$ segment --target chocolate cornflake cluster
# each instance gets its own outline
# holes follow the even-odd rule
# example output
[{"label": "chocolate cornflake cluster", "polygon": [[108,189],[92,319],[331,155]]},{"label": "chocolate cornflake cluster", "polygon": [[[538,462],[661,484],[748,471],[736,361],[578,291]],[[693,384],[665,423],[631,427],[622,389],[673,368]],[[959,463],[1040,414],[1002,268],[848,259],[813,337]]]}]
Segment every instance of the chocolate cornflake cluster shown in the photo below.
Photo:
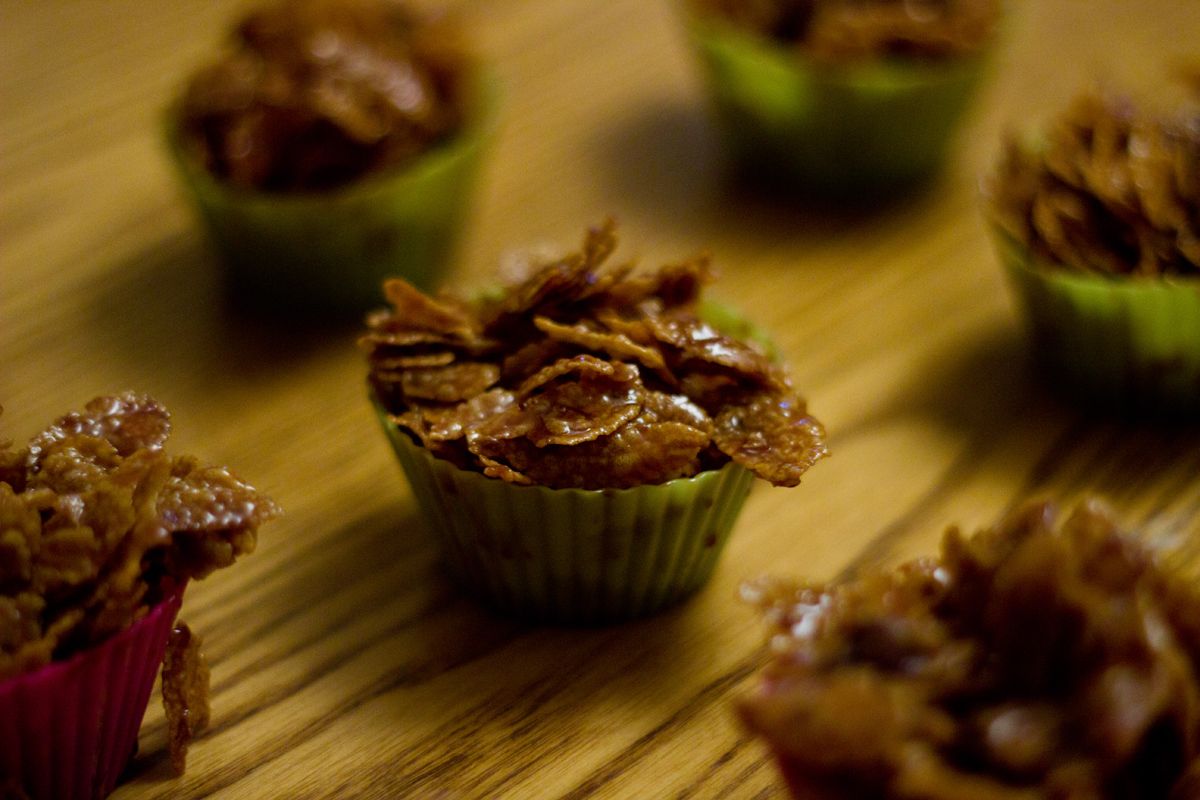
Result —
[{"label": "chocolate cornflake cluster", "polygon": [[375,172],[405,164],[453,134],[463,125],[470,60],[458,29],[448,18],[431,16],[392,0],[283,0],[250,13],[237,27],[230,51],[220,61],[196,74],[187,87],[181,110],[183,133],[190,147],[214,175],[240,187],[281,192],[328,190]]},{"label": "chocolate cornflake cluster", "polygon": [[664,482],[736,462],[776,485],[795,486],[808,468],[826,454],[822,428],[793,389],[786,373],[755,344],[726,335],[701,317],[698,304],[702,287],[713,278],[707,256],[667,265],[652,272],[635,272],[631,264],[604,268],[617,243],[612,221],[587,233],[582,251],[551,262],[529,265],[528,276],[498,296],[471,302],[447,296],[429,297],[399,278],[386,282],[385,291],[392,308],[371,316],[362,344],[369,352],[372,390],[393,421],[436,457],[508,482],[560,488],[613,489]]},{"label": "chocolate cornflake cluster", "polygon": [[919,800],[1190,800],[1200,796],[1200,594],[1193,583],[1160,565],[1150,551],[1093,502],[1081,506],[1064,519],[1052,504],[1037,502],[969,538],[954,528],[945,535],[940,558],[913,562],[892,571],[879,570],[842,585],[809,585],[767,580],[746,588],[747,597],[761,606],[774,633],[771,659],[756,690],[740,704],[745,723],[771,744],[796,795],[817,800],[868,798]]},{"label": "chocolate cornflake cluster", "polygon": [[936,60],[969,56],[983,50],[994,38],[1001,11],[1000,0],[691,0],[699,11],[720,16],[741,28],[797,47],[813,58],[827,63],[848,63],[881,58]]},{"label": "chocolate cornflake cluster", "polygon": [[1139,109],[1127,98],[1095,93],[1080,96],[1034,146],[1011,136],[987,188],[992,217],[1001,230],[1029,249],[1036,262],[1078,272],[1113,275],[1200,275],[1200,80],[1194,86],[1195,101],[1166,116]]},{"label": "chocolate cornflake cluster", "polygon": [[[93,399],[82,411],[63,416],[19,451],[0,446],[0,680],[67,658],[125,629],[188,580],[201,578],[255,549],[257,528],[279,514],[278,506],[222,467],[204,466],[191,457],[168,456],[163,448],[171,428],[167,411],[150,397],[130,393]],[[188,741],[207,719],[207,671],[199,657],[199,642],[181,622],[169,643],[164,670],[164,702],[171,725],[171,761],[182,771]]]}]

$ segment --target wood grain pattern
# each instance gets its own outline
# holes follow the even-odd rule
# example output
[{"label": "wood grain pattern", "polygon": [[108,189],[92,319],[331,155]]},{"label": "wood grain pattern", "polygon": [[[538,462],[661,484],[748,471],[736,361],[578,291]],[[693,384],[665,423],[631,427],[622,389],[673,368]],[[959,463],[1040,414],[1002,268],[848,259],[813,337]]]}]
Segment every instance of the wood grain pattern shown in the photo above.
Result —
[{"label": "wood grain pattern", "polygon": [[49,419],[99,393],[135,388],[153,393],[175,412],[175,447],[233,466],[282,502],[288,515],[265,532],[258,554],[190,590],[183,614],[205,638],[214,680],[214,726],[193,749],[186,777],[169,777],[161,712],[153,704],[142,731],[141,752],[115,798],[767,798],[784,796],[762,748],[737,729],[730,702],[760,661],[761,630],[734,598],[739,580],[770,570],[822,577],[849,575],[866,563],[930,552],[946,523],[983,524],[1026,496],[1103,494],[1128,519],[1168,542],[1200,534],[1200,431],[1115,421],[1057,399],[1028,374],[1021,338],[978,216],[976,186],[1003,129],[1050,113],[1093,77],[1152,92],[1173,58],[1196,53],[1200,8],[1195,2],[1013,2],[1007,40],[944,176],[927,192],[877,214],[840,213],[757,198],[729,186],[673,5],[635,0],[495,0],[463,6],[504,85],[504,116],[454,273],[463,285],[483,281],[504,249],[540,240],[574,241],[583,226],[611,212],[621,217],[626,250],[655,261],[710,248],[724,276],[717,293],[770,329],[830,436],[833,453],[797,490],[755,489],[711,586],[684,606],[650,620],[599,630],[538,629],[495,618],[463,598],[447,580],[364,396],[354,329],[234,314],[222,301],[215,265],[169,173],[159,138],[160,111],[188,70],[215,47],[238,2],[140,3],[134,0],[0,3],[0,384],[4,436],[21,440]]}]

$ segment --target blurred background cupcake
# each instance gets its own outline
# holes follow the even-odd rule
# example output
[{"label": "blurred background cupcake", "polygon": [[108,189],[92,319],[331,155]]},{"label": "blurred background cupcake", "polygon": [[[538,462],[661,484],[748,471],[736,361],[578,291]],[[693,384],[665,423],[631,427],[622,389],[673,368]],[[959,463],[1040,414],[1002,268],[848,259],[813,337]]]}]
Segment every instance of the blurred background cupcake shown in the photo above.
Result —
[{"label": "blurred background cupcake", "polygon": [[369,354],[371,390],[381,421],[430,528],[439,539],[446,560],[464,588],[501,612],[539,620],[572,623],[606,623],[652,614],[687,597],[708,581],[756,476],[780,486],[793,486],[826,451],[823,426],[812,417],[784,371],[754,342],[736,338],[752,330],[729,312],[709,317],[699,299],[712,274],[705,256],[645,271],[605,263],[617,244],[612,223],[590,230],[579,253],[531,263],[523,280],[473,301],[427,296],[401,280],[387,283],[392,309],[372,315],[363,343]]},{"label": "blurred background cupcake", "polygon": [[425,288],[433,285],[450,253],[467,207],[479,161],[495,111],[495,89],[472,55],[454,21],[387,0],[283,0],[250,12],[236,27],[229,47],[219,60],[196,73],[168,114],[168,139],[175,162],[225,264],[233,297],[251,302],[260,297],[326,311],[356,312],[381,302],[379,287],[384,276],[400,275]]},{"label": "blurred background cupcake", "polygon": [[952,526],[943,537],[940,554],[889,567],[875,564],[849,579],[825,583],[767,579],[745,586],[743,596],[760,607],[769,630],[769,660],[737,706],[745,726],[767,743],[795,800],[1024,800],[1062,798],[1182,800],[1197,797],[1200,759],[1194,710],[1200,700],[1200,640],[1192,611],[1199,600],[1193,574],[1176,570],[1145,542],[1144,533],[1120,525],[1103,505],[1091,499],[1069,512],[1045,500],[1018,507],[992,526],[969,535]]},{"label": "blurred background cupcake", "polygon": [[1001,259],[1029,326],[1034,354],[1050,378],[1076,392],[1083,400],[1142,410],[1189,411],[1200,409],[1200,81],[1194,81],[1183,99],[1169,111],[1153,111],[1119,95],[1094,92],[1079,97],[1063,114],[1030,138],[1009,137],[995,171],[985,182],[986,208]]},{"label": "blurred background cupcake", "polygon": [[687,27],[704,72],[717,122],[734,163],[748,178],[813,195],[863,201],[913,186],[939,169],[955,129],[981,77],[987,54],[994,46],[1001,15],[1000,0],[685,0]]}]

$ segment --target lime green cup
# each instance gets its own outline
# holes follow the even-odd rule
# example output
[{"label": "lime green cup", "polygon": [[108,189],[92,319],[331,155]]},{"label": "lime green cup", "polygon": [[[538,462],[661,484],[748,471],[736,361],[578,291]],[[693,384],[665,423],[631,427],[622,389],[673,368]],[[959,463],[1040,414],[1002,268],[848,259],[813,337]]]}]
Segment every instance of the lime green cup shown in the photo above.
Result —
[{"label": "lime green cup", "polygon": [[[581,625],[609,624],[654,614],[683,600],[708,583],[756,477],[736,462],[686,478],[623,489],[585,490],[516,485],[462,468],[434,456],[391,420],[390,415],[372,394],[378,418],[400,464],[427,525],[439,541],[449,569],[467,591],[502,614],[542,622]],[[699,315],[728,335],[756,342],[775,360],[778,352],[765,331],[721,303],[705,300],[700,302]]]},{"label": "lime green cup", "polygon": [[1086,400],[1135,411],[1200,412],[1200,278],[1119,276],[1083,274],[1036,263],[1024,246],[1004,233],[993,229],[998,254],[1029,330],[1034,355],[1051,377]]},{"label": "lime green cup", "polygon": [[496,122],[498,89],[491,75],[480,76],[468,122],[457,134],[401,168],[369,176],[340,189],[317,193],[270,193],[237,188],[217,179],[191,154],[182,139],[177,109],[168,112],[167,141],[172,159],[226,269],[228,289],[236,301],[258,302],[335,314],[357,313],[382,303],[381,284],[384,278],[398,275],[423,288],[433,288],[446,265],[466,215],[481,159]]},{"label": "lime green cup", "polygon": [[934,64],[891,60],[843,66],[818,64],[800,51],[735,28],[721,19],[685,12],[689,39],[701,65],[719,129],[733,162],[746,176],[772,184],[824,196],[852,199],[901,191],[928,179],[943,163],[954,132],[986,68],[984,54]]},{"label": "lime green cup", "polygon": [[580,625],[608,624],[653,614],[686,598],[708,582],[753,482],[753,474],[736,464],[660,484],[613,490],[555,489],[515,485],[460,468],[427,452],[377,407],[381,423],[403,469],[426,524],[439,541],[446,565],[464,589],[500,613],[540,622]]}]

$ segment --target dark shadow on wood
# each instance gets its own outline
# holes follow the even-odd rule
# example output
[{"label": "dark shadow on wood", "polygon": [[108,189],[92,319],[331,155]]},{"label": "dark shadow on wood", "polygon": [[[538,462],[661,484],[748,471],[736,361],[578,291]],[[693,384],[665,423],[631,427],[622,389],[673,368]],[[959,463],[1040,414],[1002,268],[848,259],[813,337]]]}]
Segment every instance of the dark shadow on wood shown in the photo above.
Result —
[{"label": "dark shadow on wood", "polygon": [[[637,214],[653,219],[656,225],[686,231],[695,230],[697,218],[711,226],[714,241],[722,239],[773,241],[820,240],[828,236],[848,234],[871,226],[900,222],[920,213],[937,199],[944,175],[900,195],[833,198],[742,176],[728,164],[705,106],[677,97],[666,97],[639,107],[599,128],[588,151],[596,162],[595,174],[608,183],[607,193],[636,205]],[[708,247],[712,242],[702,241],[695,246]]]},{"label": "dark shadow on wood", "polygon": [[326,320],[287,312],[261,303],[253,308],[240,307],[225,296],[219,267],[196,231],[165,238],[128,261],[103,271],[103,280],[88,289],[95,298],[89,309],[96,348],[158,384],[185,386],[217,393],[226,385],[251,388],[269,382],[273,374],[294,368],[307,360],[341,350],[352,354],[362,320]]}]

